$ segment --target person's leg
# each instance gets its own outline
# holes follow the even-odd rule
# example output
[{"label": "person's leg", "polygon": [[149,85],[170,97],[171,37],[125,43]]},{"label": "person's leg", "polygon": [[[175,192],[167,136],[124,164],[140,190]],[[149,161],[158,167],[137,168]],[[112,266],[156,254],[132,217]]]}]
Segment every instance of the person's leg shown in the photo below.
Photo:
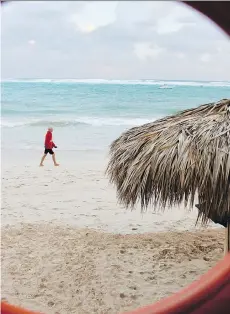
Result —
[{"label": "person's leg", "polygon": [[43,163],[47,155],[45,153],[42,158],[40,163],[40,167],[44,166]]},{"label": "person's leg", "polygon": [[53,163],[54,161],[54,166],[59,166],[59,165],[56,161],[55,153],[52,154]]}]

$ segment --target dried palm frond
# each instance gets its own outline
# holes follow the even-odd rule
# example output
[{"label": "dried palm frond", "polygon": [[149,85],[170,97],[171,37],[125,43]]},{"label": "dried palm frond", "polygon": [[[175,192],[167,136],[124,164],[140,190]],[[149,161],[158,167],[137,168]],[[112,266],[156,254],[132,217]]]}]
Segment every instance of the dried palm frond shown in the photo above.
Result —
[{"label": "dried palm frond", "polygon": [[110,159],[107,170],[111,182],[116,185],[119,200],[127,207],[132,207],[140,201],[142,210],[146,209],[148,205],[159,206],[163,209],[168,205],[177,205],[184,202],[185,206],[193,206],[196,193],[202,208],[198,217],[205,224],[213,214],[221,219],[230,215],[230,99],[224,99],[216,103],[205,104],[199,107],[181,112],[176,115],[167,117],[129,130],[125,132],[110,145]]}]

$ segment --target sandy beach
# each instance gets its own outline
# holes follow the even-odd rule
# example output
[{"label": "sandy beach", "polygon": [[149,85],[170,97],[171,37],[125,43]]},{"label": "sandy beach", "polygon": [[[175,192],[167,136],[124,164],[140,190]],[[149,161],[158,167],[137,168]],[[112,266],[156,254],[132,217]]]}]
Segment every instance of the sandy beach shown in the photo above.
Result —
[{"label": "sandy beach", "polygon": [[223,232],[217,231],[207,231],[192,233],[184,232],[150,233],[139,235],[118,235],[94,231],[87,229],[79,229],[68,227],[58,227],[52,224],[32,225],[27,224],[19,228],[6,227],[2,231],[2,297],[10,302],[47,313],[88,313],[118,313],[136,308],[153,302],[171,294],[190,283],[213,266],[223,255]]},{"label": "sandy beach", "polygon": [[101,156],[93,158],[79,158],[73,156],[67,161],[60,152],[59,157],[62,167],[54,168],[48,159],[44,168],[39,168],[35,162],[39,156],[21,157],[17,163],[3,155],[2,186],[2,297],[12,303],[47,313],[77,313],[81,314],[96,313],[118,313],[151,303],[173,293],[190,283],[213,266],[223,255],[223,230],[210,225],[208,229],[203,229],[199,226],[195,227],[196,211],[188,212],[179,207],[163,212],[154,213],[150,210],[142,215],[139,208],[132,212],[117,204],[115,189],[111,186],[104,174],[106,161]]},{"label": "sandy beach", "polygon": [[[196,230],[195,225],[197,210],[187,211],[181,206],[177,208],[170,208],[163,213],[159,211],[155,212],[150,208],[146,213],[142,214],[139,205],[132,211],[126,209],[118,203],[116,196],[116,191],[114,187],[110,185],[108,179],[105,175],[105,171],[107,163],[107,155],[97,155],[74,153],[67,153],[57,151],[57,157],[60,162],[61,166],[57,168],[53,167],[51,159],[48,157],[43,168],[38,167],[40,156],[39,152],[25,155],[18,153],[3,154],[2,159],[2,225],[13,224],[41,222],[45,223],[52,222],[56,224],[69,225],[82,228],[86,227],[109,232],[122,233],[122,234],[180,230]],[[19,157],[15,162],[15,155]]]}]

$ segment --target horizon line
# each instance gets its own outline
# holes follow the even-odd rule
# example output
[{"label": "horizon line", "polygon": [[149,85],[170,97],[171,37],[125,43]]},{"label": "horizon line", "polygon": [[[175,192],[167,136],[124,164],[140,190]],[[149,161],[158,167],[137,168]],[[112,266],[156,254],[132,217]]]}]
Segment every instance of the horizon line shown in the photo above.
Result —
[{"label": "horizon line", "polygon": [[59,78],[61,77],[49,78],[42,77],[36,78],[31,77],[29,78],[20,78],[12,77],[10,78],[4,78],[0,80],[1,82],[15,80],[59,80],[63,81],[68,80],[85,81],[89,80],[94,81],[100,81],[98,80],[105,81],[156,81],[154,82],[160,81],[177,82],[181,81],[186,82],[230,82],[230,80],[205,80],[185,79],[168,79],[146,78],[132,79],[128,79],[108,78]]}]

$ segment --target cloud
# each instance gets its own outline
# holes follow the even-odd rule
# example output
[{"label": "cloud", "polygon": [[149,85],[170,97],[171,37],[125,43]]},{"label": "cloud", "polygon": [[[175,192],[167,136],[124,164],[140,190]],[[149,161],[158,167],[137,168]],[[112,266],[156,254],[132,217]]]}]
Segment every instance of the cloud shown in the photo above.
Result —
[{"label": "cloud", "polygon": [[186,58],[185,57],[185,54],[181,52],[179,52],[175,54],[177,58],[182,59]]},{"label": "cloud", "polygon": [[182,7],[174,7],[168,14],[157,21],[156,26],[156,30],[158,34],[167,34],[174,33],[189,26],[194,26],[195,24],[194,22],[190,21],[190,18],[192,18],[192,13],[184,8]]},{"label": "cloud", "polygon": [[211,55],[208,53],[204,53],[203,55],[202,53],[200,60],[205,63],[207,63],[211,61]]},{"label": "cloud", "polygon": [[34,44],[35,46],[36,42],[34,39],[32,39],[28,41],[28,44],[33,46]]},{"label": "cloud", "polygon": [[116,17],[115,10],[117,6],[117,2],[113,1],[115,2],[86,2],[85,6],[82,9],[75,13],[70,16],[70,21],[75,25],[76,29],[81,31],[84,32],[90,32],[96,30],[97,28],[111,24],[115,21]]},{"label": "cloud", "polygon": [[165,50],[161,48],[156,45],[155,45],[150,42],[141,42],[139,43],[135,43],[134,46],[134,52],[137,56],[139,59],[144,61],[150,58],[152,59],[156,59],[159,55],[161,53]]},{"label": "cloud", "polygon": [[29,2],[25,1],[8,3],[2,9],[2,77],[59,78],[108,78],[121,79],[156,78],[165,79],[230,80],[230,47],[229,42],[225,35],[209,20],[183,4],[174,2],[141,1],[91,2],[82,1],[72,2],[67,1],[53,2],[40,1],[36,2]]}]

